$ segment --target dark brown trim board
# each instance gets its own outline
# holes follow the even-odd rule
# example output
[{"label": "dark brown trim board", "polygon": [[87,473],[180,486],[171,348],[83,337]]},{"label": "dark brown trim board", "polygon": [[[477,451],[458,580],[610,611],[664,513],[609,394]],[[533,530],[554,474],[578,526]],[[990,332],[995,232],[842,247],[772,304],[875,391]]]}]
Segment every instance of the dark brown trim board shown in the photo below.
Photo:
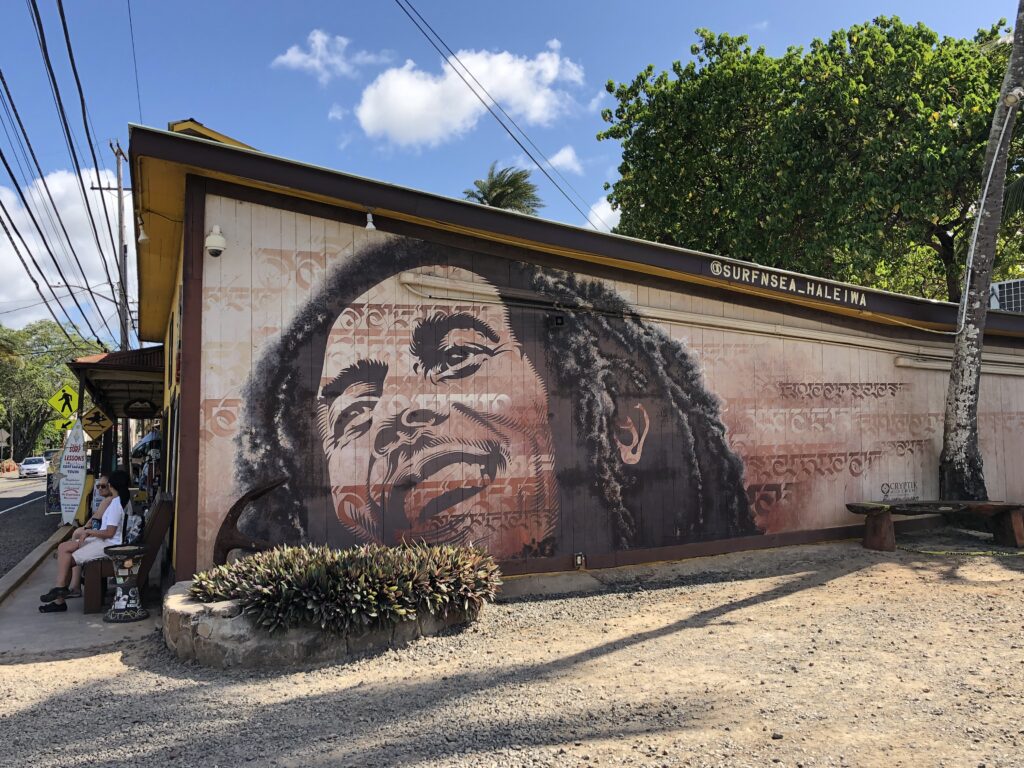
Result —
[{"label": "dark brown trim board", "polygon": [[[586,558],[586,569],[600,569],[711,556],[736,552],[863,538],[864,524],[823,529],[780,533],[695,543],[665,547],[625,550]],[[568,555],[559,557],[506,561],[500,563],[502,574],[508,576],[569,571],[574,569],[573,556]],[[938,527],[945,524],[944,518],[939,516],[898,520],[894,523],[897,532],[907,532]]]},{"label": "dark brown trim board", "polygon": [[[390,214],[429,223],[439,229],[459,231],[486,239],[505,241],[572,258],[698,281],[737,293],[750,293],[792,304],[812,305],[823,314],[843,313],[880,323],[889,316],[912,323],[951,328],[955,324],[957,307],[949,302],[937,302],[870,289],[856,289],[868,296],[867,308],[849,300],[847,285],[668,245],[663,245],[571,226],[344,174],[218,143],[137,126],[131,126],[131,150],[133,158],[149,157],[244,181],[273,187],[280,191],[346,202],[359,213],[371,208],[382,217]],[[992,334],[1024,335],[1024,316],[995,311],[990,314],[987,330]],[[810,282],[817,291],[812,296]]]},{"label": "dark brown trim board", "polygon": [[199,498],[199,441],[201,402],[202,291],[205,223],[206,183],[205,178],[189,175],[186,180],[186,222],[183,249],[183,269],[181,334],[180,435],[178,443],[178,479],[175,497],[174,562],[176,577],[180,579],[191,578],[196,569]]},{"label": "dark brown trim board", "polygon": [[[714,286],[693,283],[686,286],[687,294],[756,309],[761,309],[828,323],[835,330],[852,329],[900,340],[935,341],[936,335],[902,325],[881,325],[864,318],[839,314],[824,316],[820,310],[757,295],[731,292]],[[566,270],[580,270],[579,264],[572,264],[566,259],[520,245],[484,240],[468,235],[429,227],[383,216],[375,212],[375,227],[381,231],[510,259]],[[207,194],[334,221],[354,226],[364,226],[365,214],[346,208],[278,192],[215,179],[207,179],[206,184]],[[586,264],[586,273],[596,277],[618,280],[630,280],[667,290],[679,290],[679,284],[664,278],[596,264]],[[1017,348],[1024,346],[1024,337],[1000,336],[987,341],[992,347]]]}]

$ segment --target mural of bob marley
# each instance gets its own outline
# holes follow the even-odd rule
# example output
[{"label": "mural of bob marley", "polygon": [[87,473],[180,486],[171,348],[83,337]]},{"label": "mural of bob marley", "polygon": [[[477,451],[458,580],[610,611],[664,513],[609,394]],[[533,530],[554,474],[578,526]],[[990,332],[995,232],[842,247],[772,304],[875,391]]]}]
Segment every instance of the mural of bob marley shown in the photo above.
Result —
[{"label": "mural of bob marley", "polygon": [[398,236],[368,245],[332,271],[322,289],[263,352],[246,387],[242,428],[237,439],[236,482],[241,491],[275,486],[225,522],[219,540],[250,542],[251,549],[282,543],[320,542],[336,546],[413,541],[477,544],[500,560],[659,546],[757,534],[743,485],[743,465],[728,445],[716,398],[705,389],[698,367],[684,346],[639,316],[623,298],[602,282],[566,272]]}]

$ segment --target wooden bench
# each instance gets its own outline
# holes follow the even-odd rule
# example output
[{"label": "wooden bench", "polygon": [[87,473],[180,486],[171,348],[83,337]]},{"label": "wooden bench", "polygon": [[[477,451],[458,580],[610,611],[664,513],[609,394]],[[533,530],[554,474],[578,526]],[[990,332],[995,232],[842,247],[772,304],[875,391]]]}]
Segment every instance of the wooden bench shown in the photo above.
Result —
[{"label": "wooden bench", "polygon": [[[138,582],[140,589],[140,599],[147,582],[150,570],[155,562],[162,542],[168,531],[173,514],[174,507],[173,496],[157,496],[155,504],[150,508],[141,543],[145,550],[138,575]],[[83,600],[83,613],[102,613],[107,578],[114,576],[112,562],[105,557],[100,559],[91,561],[82,566]]]},{"label": "wooden bench", "polygon": [[851,513],[866,515],[863,548],[881,551],[894,551],[896,547],[892,515],[919,515],[942,514],[947,516],[956,515],[969,515],[985,519],[994,535],[994,544],[1024,549],[1024,504],[993,501],[895,501],[891,502],[858,502],[845,505]]}]

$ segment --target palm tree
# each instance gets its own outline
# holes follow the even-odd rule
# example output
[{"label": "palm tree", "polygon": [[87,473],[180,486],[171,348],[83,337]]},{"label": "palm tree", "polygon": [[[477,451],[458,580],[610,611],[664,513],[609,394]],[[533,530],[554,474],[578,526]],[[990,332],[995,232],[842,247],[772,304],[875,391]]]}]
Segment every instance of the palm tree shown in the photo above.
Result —
[{"label": "palm tree", "polygon": [[464,190],[465,199],[490,206],[501,208],[535,216],[543,204],[538,194],[537,186],[530,181],[530,171],[511,167],[496,171],[496,160],[490,167],[486,178],[474,180],[474,188]]}]

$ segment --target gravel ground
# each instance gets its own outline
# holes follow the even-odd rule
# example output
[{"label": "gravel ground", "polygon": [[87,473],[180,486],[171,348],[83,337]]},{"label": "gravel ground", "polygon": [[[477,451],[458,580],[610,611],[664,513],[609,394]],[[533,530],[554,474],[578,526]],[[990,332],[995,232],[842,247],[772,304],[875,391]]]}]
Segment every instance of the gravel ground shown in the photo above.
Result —
[{"label": "gravel ground", "polygon": [[[45,516],[42,512],[42,499],[0,515],[0,578],[5,574],[55,531],[59,522],[59,516]],[[0,490],[7,488],[8,484],[0,481]]]},{"label": "gravel ground", "polygon": [[[179,664],[168,655],[157,636],[110,653],[60,660],[0,655],[0,763],[41,768],[90,765],[468,766],[1024,766],[1024,557],[931,555],[918,552],[872,553],[846,542],[709,558],[656,569],[640,569],[604,593],[490,605],[476,625],[458,633],[419,640],[407,648],[347,664],[278,673],[222,672]],[[917,549],[979,548],[965,533],[914,537]]]}]

